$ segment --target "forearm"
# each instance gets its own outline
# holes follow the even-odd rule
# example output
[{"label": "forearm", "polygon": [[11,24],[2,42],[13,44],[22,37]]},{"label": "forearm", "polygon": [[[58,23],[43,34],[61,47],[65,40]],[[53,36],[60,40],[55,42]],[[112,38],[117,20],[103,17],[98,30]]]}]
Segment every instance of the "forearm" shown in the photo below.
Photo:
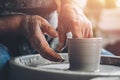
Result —
[{"label": "forearm", "polygon": [[77,0],[55,0],[56,3],[58,8],[57,9],[58,13],[59,13],[64,5],[74,5],[79,7],[79,9],[83,9],[81,7],[81,1]]},{"label": "forearm", "polygon": [[22,21],[24,17],[25,16],[19,15],[4,15],[6,16],[1,16],[0,19],[0,35],[5,34],[14,33],[18,32],[19,25],[20,26],[22,26]]},{"label": "forearm", "polygon": [[61,0],[61,4],[69,4],[75,1],[76,0]]},{"label": "forearm", "polygon": [[67,4],[77,6],[80,8],[81,8],[81,7],[83,3],[82,4],[81,0],[61,0],[61,7]]}]

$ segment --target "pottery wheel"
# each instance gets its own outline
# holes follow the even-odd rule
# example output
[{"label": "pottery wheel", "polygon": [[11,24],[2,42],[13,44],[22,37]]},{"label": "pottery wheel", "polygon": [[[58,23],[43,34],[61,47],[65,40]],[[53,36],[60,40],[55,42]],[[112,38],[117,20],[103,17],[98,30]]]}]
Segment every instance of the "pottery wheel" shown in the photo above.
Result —
[{"label": "pottery wheel", "polygon": [[11,80],[40,80],[101,80],[101,79],[101,78],[105,78],[106,79],[102,79],[103,80],[109,79],[110,80],[120,80],[120,68],[119,66],[107,65],[103,64],[105,65],[100,65],[100,71],[98,72],[87,72],[75,71],[69,70],[68,54],[66,53],[62,54],[61,55],[65,58],[65,62],[61,63],[57,63],[49,61],[43,58],[39,55],[34,55],[24,56],[18,57],[12,60],[11,59],[10,65],[11,63],[10,71],[11,69],[10,74]]}]

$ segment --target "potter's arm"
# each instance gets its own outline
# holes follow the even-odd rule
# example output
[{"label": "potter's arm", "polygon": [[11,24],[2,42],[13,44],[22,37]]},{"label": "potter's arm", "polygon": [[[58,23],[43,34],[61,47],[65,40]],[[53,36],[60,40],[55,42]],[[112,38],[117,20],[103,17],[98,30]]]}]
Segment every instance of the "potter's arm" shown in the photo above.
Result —
[{"label": "potter's arm", "polygon": [[10,32],[14,33],[18,33],[18,29],[21,24],[20,24],[24,17],[21,15],[17,16],[19,15],[3,15],[5,16],[0,16],[0,34],[1,36],[7,34],[11,33]]}]

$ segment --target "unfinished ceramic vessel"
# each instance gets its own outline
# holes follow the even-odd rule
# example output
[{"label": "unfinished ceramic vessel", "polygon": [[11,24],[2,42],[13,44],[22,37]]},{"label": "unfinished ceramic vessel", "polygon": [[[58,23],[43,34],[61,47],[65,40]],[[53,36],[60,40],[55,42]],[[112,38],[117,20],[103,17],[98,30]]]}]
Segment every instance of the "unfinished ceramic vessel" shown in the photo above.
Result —
[{"label": "unfinished ceramic vessel", "polygon": [[68,50],[69,56],[70,66],[70,70],[74,70],[85,71],[99,71],[100,63],[101,52],[102,42],[102,38],[91,38],[75,39],[69,38],[68,41]]}]

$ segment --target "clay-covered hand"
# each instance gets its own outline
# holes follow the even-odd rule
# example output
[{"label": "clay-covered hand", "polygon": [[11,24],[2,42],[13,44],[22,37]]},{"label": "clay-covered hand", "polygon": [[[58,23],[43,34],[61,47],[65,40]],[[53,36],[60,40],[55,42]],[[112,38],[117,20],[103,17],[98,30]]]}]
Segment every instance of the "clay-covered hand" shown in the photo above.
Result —
[{"label": "clay-covered hand", "polygon": [[58,51],[60,51],[64,48],[66,41],[67,35],[65,35],[69,32],[73,33],[72,34],[72,38],[89,38],[93,36],[92,27],[91,23],[86,17],[80,8],[80,6],[73,3],[69,4],[66,4],[62,5],[59,15],[59,19],[58,30],[59,40]]},{"label": "clay-covered hand", "polygon": [[47,34],[53,38],[57,37],[58,35],[57,31],[51,26],[53,25],[51,25],[47,22],[48,21],[42,18],[43,17],[37,16],[36,15],[34,16],[28,17],[27,21],[28,19],[27,25],[24,26],[25,36],[27,36],[28,39],[32,45],[42,56],[43,57],[49,60],[58,62],[63,61],[62,57],[58,54],[51,48],[50,47],[46,40],[44,36],[44,34]]},{"label": "clay-covered hand", "polygon": [[19,34],[26,37],[30,42],[31,44],[38,52],[39,53],[45,58],[49,60],[58,62],[63,60],[61,56],[58,54],[51,48],[50,47],[46,40],[44,36],[44,34],[47,34],[54,38],[58,36],[57,31],[43,18],[39,16],[35,15],[31,16],[27,15],[22,15],[16,14],[18,15],[13,14],[15,15],[11,15],[0,17],[0,35],[3,34],[7,34],[11,33],[11,32],[15,34]]}]

